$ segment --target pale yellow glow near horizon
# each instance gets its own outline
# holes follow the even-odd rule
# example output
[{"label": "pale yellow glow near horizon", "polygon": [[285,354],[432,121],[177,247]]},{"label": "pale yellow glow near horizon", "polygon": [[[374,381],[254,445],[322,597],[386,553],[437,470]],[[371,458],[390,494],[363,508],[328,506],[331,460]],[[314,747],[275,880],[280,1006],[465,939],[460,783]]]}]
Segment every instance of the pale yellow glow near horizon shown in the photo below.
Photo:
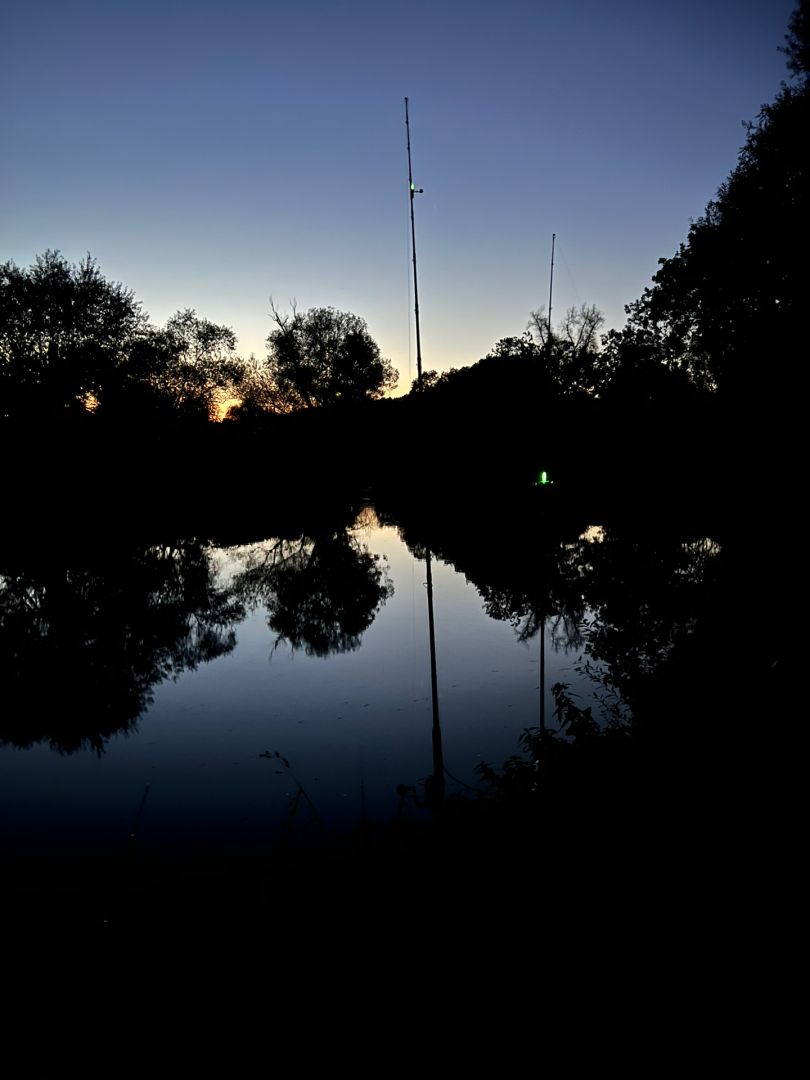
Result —
[{"label": "pale yellow glow near horizon", "polygon": [[217,403],[217,407],[216,421],[221,422],[225,417],[231,407],[240,405],[243,399],[234,397],[232,398],[225,398]]},{"label": "pale yellow glow near horizon", "polygon": [[353,524],[353,528],[360,530],[372,530],[381,528],[381,524],[378,518],[375,510],[371,504],[366,503],[360,510]]},{"label": "pale yellow glow near horizon", "polygon": [[591,543],[599,543],[603,541],[605,537],[605,531],[603,526],[599,525],[589,525],[580,536],[579,540]]}]

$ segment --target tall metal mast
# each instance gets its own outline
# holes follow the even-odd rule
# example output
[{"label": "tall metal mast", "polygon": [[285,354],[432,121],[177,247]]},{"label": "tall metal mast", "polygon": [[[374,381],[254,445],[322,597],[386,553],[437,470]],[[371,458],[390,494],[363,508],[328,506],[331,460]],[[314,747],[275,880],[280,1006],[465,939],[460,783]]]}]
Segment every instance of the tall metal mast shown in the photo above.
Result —
[{"label": "tall metal mast", "polygon": [[548,316],[548,339],[550,345],[552,337],[552,307],[553,285],[554,253],[556,234],[552,233],[551,259],[550,272],[549,293]]},{"label": "tall metal mast", "polygon": [[[545,687],[546,619],[545,596],[541,613],[540,640],[540,730],[541,736],[545,736],[546,726],[546,696]],[[553,287],[554,254],[556,234],[552,233],[552,240],[549,287],[547,352],[550,360],[552,347],[552,309]]]},{"label": "tall metal mast", "polygon": [[415,236],[414,211],[414,196],[418,193],[423,193],[423,189],[415,189],[412,177],[411,151],[408,103],[408,97],[405,97],[405,117],[407,140],[409,195],[410,199],[410,215],[414,288],[417,365],[417,384],[421,392],[423,388],[420,326],[417,270],[417,262]]}]

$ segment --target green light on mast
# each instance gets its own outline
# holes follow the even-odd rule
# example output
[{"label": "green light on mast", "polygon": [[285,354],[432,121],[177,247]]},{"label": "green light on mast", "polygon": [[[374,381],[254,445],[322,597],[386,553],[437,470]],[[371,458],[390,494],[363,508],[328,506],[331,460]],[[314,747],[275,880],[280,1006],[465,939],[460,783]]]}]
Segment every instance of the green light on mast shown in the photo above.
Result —
[{"label": "green light on mast", "polygon": [[541,485],[545,485],[549,483],[548,476],[547,472],[544,470],[539,473],[539,482]]}]

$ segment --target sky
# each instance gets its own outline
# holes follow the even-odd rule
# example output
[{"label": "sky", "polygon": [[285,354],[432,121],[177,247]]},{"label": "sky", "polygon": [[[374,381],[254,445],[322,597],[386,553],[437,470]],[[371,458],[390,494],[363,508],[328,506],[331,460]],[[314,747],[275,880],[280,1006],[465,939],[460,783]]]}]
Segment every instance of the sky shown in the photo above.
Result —
[{"label": "sky", "polygon": [[409,96],[414,182],[425,191],[415,202],[423,365],[440,371],[477,361],[502,337],[522,333],[531,311],[548,302],[551,233],[555,233],[554,318],[571,305],[597,304],[610,326],[622,326],[625,305],[642,294],[661,258],[673,254],[733,166],[750,122],[787,77],[781,46],[794,0],[466,0],[288,0],[139,0],[0,0],[0,260],[27,266],[45,249],[59,249],[71,262],[92,254],[106,277],[131,287],[156,325],[184,307],[235,330],[241,355],[265,356],[271,300],[282,310],[330,306],[362,316],[382,351],[400,371],[400,392],[416,374],[404,98]]}]

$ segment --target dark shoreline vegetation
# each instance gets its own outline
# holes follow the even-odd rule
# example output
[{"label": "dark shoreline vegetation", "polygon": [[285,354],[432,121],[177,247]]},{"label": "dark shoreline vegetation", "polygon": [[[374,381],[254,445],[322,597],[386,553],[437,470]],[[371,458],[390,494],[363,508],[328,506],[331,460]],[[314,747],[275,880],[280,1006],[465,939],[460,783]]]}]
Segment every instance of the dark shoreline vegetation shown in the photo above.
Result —
[{"label": "dark shoreline vegetation", "polygon": [[[0,542],[4,689],[7,712],[0,740],[21,747],[48,740],[63,752],[102,747],[105,738],[134,724],[161,679],[227,651],[241,611],[255,595],[272,594],[279,631],[327,651],[336,636],[295,623],[302,578],[246,579],[243,595],[215,593],[207,549],[279,536],[321,546],[320,572],[364,599],[359,614],[344,595],[336,639],[358,637],[384,599],[385,585],[345,536],[360,507],[370,503],[422,559],[428,551],[467,575],[499,618],[530,620],[575,611],[583,596],[600,612],[601,649],[628,710],[622,722],[599,729],[562,687],[556,694],[567,737],[527,731],[521,755],[481,771],[487,794],[444,800],[427,826],[395,824],[301,848],[279,845],[267,863],[160,865],[107,864],[76,867],[18,854],[6,859],[6,899],[45,926],[73,918],[106,934],[105,910],[123,934],[187,927],[200,929],[237,913],[251,931],[270,915],[317,920],[326,887],[334,904],[328,921],[361,919],[351,906],[370,893],[407,910],[415,888],[453,894],[474,881],[478,904],[506,908],[515,890],[532,889],[539,873],[557,884],[557,903],[581,914],[595,901],[619,911],[642,881],[656,896],[670,890],[688,907],[694,893],[734,881],[778,858],[790,840],[767,829],[791,795],[783,792],[762,812],[781,771],[767,723],[785,723],[789,611],[784,551],[798,486],[799,412],[796,371],[806,348],[803,320],[807,275],[799,237],[807,235],[808,5],[800,3],[791,21],[786,50],[792,79],[750,127],[737,167],[641,298],[628,306],[628,325],[601,337],[596,308],[573,309],[553,331],[536,311],[523,335],[505,339],[472,367],[426,378],[402,398],[386,398],[394,374],[359,318],[327,308],[276,316],[264,364],[238,358],[233,333],[186,311],[155,329],[127,289],[106,281],[90,257],[77,268],[49,251],[29,270],[0,266],[0,444],[5,466],[5,522]],[[104,652],[104,637],[131,633],[116,607],[122,569],[137,603],[142,654]],[[606,530],[599,558],[586,560],[574,543],[587,525]],[[648,636],[628,644],[623,628],[635,619]],[[153,595],[173,597],[156,624]],[[718,547],[708,562],[697,544],[708,538]],[[487,555],[500,544],[509,552],[496,566]],[[227,400],[237,401],[223,421],[214,420]],[[52,718],[68,705],[65,730]],[[690,587],[696,565],[704,592]]]}]

